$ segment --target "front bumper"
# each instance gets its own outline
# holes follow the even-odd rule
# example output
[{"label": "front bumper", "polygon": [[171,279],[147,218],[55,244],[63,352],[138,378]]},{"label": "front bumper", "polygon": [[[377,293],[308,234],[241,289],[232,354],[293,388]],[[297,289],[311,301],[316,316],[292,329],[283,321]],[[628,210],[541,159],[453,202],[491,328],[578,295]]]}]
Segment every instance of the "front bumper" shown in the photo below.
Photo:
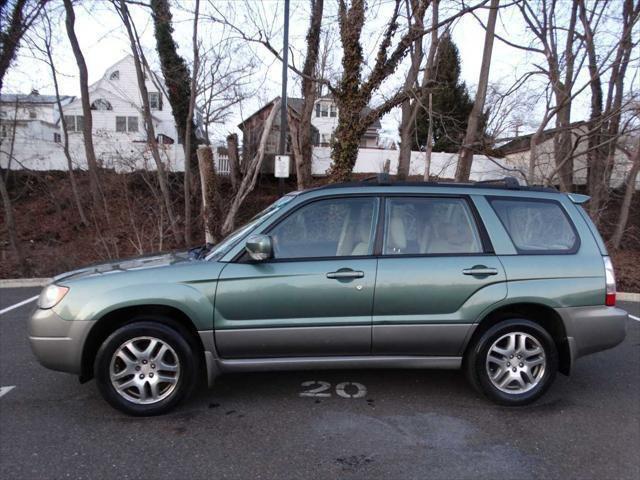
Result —
[{"label": "front bumper", "polygon": [[81,374],[82,351],[88,333],[94,321],[72,321],[64,320],[51,309],[44,310],[38,308],[29,319],[28,326],[29,341],[33,352],[40,363],[47,368],[75,374]]},{"label": "front bumper", "polygon": [[583,356],[614,347],[623,341],[626,336],[628,312],[615,307],[599,306],[588,306],[584,307],[573,307],[556,309],[562,319],[564,324],[571,356],[571,363]]}]

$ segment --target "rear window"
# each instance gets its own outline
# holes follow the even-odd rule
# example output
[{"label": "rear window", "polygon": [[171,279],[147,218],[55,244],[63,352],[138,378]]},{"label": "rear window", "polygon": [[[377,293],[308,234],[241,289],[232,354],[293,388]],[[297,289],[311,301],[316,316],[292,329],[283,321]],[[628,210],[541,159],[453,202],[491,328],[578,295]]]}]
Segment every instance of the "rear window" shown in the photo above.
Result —
[{"label": "rear window", "polygon": [[560,204],[552,200],[532,200],[493,198],[490,203],[506,229],[518,251],[522,253],[574,253],[578,247],[578,237],[572,224]]}]

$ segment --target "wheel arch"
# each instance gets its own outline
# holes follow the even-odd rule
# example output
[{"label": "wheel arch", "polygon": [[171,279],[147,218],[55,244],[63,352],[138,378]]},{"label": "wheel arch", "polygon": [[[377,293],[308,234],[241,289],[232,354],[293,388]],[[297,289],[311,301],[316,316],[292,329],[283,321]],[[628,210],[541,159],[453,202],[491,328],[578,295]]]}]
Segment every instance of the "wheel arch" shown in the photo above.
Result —
[{"label": "wheel arch", "polygon": [[175,330],[185,338],[195,353],[197,361],[202,369],[204,362],[204,347],[194,323],[188,315],[178,308],[172,306],[157,304],[143,304],[119,308],[109,312],[97,320],[89,332],[83,346],[81,365],[80,382],[85,383],[93,378],[93,367],[96,355],[101,345],[108,336],[122,326],[135,322],[137,316],[146,315],[152,316],[149,320],[163,324]]},{"label": "wheel arch", "polygon": [[571,354],[567,339],[564,323],[560,315],[556,312],[554,308],[544,304],[532,302],[520,302],[501,306],[490,311],[479,321],[477,326],[466,342],[463,348],[463,356],[466,358],[468,351],[482,335],[482,334],[501,321],[511,318],[521,318],[526,319],[538,324],[548,332],[553,338],[557,348],[559,357],[559,365],[558,370],[565,375],[569,375],[571,370]]}]

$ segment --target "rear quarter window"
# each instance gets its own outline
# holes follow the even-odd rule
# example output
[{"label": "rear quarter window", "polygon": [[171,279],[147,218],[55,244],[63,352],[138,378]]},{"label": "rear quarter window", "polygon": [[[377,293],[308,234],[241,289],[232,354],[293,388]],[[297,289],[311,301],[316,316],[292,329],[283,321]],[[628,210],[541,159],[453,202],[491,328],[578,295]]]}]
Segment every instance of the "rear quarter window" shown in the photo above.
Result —
[{"label": "rear quarter window", "polygon": [[579,246],[579,239],[574,226],[560,204],[554,200],[536,199],[516,199],[495,197],[490,199],[490,203],[509,235],[514,245],[519,253],[575,253]]}]

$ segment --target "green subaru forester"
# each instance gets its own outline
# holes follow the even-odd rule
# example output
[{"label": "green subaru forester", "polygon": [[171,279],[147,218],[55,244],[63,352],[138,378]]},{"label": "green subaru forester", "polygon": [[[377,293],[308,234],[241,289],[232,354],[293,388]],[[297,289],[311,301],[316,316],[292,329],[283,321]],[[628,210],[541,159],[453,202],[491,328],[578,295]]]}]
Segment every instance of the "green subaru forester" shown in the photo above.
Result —
[{"label": "green subaru forester", "polygon": [[94,377],[103,396],[113,406],[132,415],[152,415],[168,411],[186,397],[200,378],[206,376],[210,386],[224,372],[340,368],[463,368],[474,387],[501,405],[521,405],[534,401],[550,387],[558,370],[567,375],[578,357],[615,346],[625,338],[627,313],[615,307],[615,277],[604,243],[580,204],[589,197],[544,188],[519,186],[514,178],[498,182],[469,184],[361,182],[335,185],[287,194],[213,248],[100,265],[60,275],[42,293],[28,327],[31,346],[43,366],[79,375],[82,383]]}]

